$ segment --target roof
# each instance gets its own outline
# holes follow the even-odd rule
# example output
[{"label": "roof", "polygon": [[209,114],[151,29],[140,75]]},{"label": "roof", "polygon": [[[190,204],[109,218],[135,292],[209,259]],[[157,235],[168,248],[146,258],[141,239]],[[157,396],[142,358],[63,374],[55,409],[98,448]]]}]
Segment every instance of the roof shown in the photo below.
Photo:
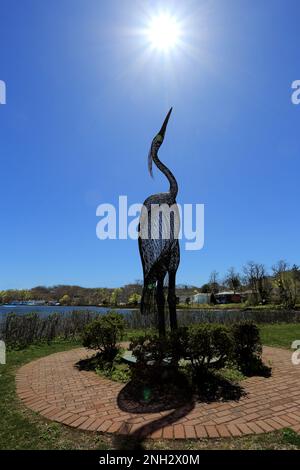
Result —
[{"label": "roof", "polygon": [[220,292],[214,295],[241,295],[241,293],[232,291],[223,291],[225,292]]},{"label": "roof", "polygon": [[232,295],[235,293],[232,291],[222,291],[224,292],[220,292],[215,295]]},{"label": "roof", "polygon": [[210,293],[197,293],[193,295],[192,296],[192,297],[203,296],[209,296],[212,294]]}]

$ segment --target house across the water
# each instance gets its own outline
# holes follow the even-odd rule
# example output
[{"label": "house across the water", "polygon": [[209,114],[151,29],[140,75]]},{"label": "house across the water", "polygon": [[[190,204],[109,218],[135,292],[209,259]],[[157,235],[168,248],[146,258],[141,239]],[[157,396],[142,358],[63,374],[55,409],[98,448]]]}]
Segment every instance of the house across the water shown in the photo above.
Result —
[{"label": "house across the water", "polygon": [[194,304],[209,304],[213,303],[213,295],[210,293],[197,293],[191,297],[191,303]]},{"label": "house across the water", "polygon": [[223,291],[225,292],[220,292],[214,295],[216,304],[222,304],[237,303],[241,303],[242,301],[242,294],[232,291]]}]

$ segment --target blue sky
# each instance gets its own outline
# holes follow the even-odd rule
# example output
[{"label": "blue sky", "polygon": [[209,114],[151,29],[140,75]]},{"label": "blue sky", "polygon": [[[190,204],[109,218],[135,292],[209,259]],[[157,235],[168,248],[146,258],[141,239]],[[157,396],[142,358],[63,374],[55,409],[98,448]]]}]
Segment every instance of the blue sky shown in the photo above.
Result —
[{"label": "blue sky", "polygon": [[[299,61],[299,20],[300,6],[297,0],[218,0],[213,1],[69,0],[37,1],[0,0],[1,19],[0,34],[0,77],[7,85],[7,105],[0,105],[0,145],[1,167],[0,202],[1,217],[0,288],[29,288],[35,285],[76,284],[86,286],[119,286],[143,277],[136,242],[131,240],[101,241],[96,238],[96,206],[102,202],[116,203],[119,195],[127,195],[129,203],[142,202],[148,195],[168,189],[166,181],[155,170],[155,180],[151,179],[147,171],[147,155],[150,143],[170,105],[174,108],[160,157],[176,174],[180,189],[178,203],[205,203],[205,247],[200,251],[182,251],[177,283],[203,284],[214,268],[222,274],[232,265],[238,269],[251,258],[269,267],[283,257],[291,263],[300,263],[299,238],[300,107],[291,104],[291,82],[300,78]],[[149,12],[154,15],[163,9],[169,11],[182,21],[184,46],[170,56],[157,52],[151,55],[144,36],[138,32],[149,23]]]}]

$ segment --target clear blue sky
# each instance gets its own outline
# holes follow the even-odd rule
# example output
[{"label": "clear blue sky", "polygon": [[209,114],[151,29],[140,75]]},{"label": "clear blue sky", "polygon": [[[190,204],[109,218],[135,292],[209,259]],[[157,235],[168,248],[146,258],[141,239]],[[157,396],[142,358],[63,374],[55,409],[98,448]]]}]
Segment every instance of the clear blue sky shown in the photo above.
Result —
[{"label": "clear blue sky", "polygon": [[[1,212],[0,289],[29,287],[62,283],[86,286],[117,286],[142,278],[142,273],[136,241],[101,241],[96,238],[96,206],[103,202],[116,203],[119,195],[127,194],[129,203],[141,202],[149,195],[167,189],[166,181],[156,172],[152,181],[147,171],[147,156],[149,145],[169,107],[175,107],[160,156],[177,177],[180,189],[178,203],[205,203],[205,248],[196,252],[182,250],[177,283],[203,284],[214,268],[222,274],[232,265],[238,269],[251,258],[264,263],[269,267],[280,258],[300,264],[299,245],[300,228],[299,203],[300,107],[291,104],[291,82],[300,78],[299,59],[299,21],[300,5],[298,0],[218,0],[213,1],[69,0],[0,0],[0,78],[7,84],[7,104],[0,106],[0,151],[1,161],[0,208]],[[150,55],[143,36],[136,32],[146,24],[149,11],[158,12],[162,6],[184,21],[186,47],[169,57],[159,53]]]}]

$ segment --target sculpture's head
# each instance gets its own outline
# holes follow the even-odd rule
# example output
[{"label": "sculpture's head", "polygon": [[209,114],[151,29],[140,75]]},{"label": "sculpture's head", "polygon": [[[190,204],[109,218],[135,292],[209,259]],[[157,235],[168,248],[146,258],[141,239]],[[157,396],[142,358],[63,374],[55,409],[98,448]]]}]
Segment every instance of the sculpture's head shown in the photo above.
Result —
[{"label": "sculpture's head", "polygon": [[154,138],[152,141],[148,157],[148,166],[151,176],[153,176],[152,171],[152,161],[153,155],[155,155],[158,151],[163,142],[167,126],[172,110],[172,107],[168,113],[159,132],[158,133]]}]

